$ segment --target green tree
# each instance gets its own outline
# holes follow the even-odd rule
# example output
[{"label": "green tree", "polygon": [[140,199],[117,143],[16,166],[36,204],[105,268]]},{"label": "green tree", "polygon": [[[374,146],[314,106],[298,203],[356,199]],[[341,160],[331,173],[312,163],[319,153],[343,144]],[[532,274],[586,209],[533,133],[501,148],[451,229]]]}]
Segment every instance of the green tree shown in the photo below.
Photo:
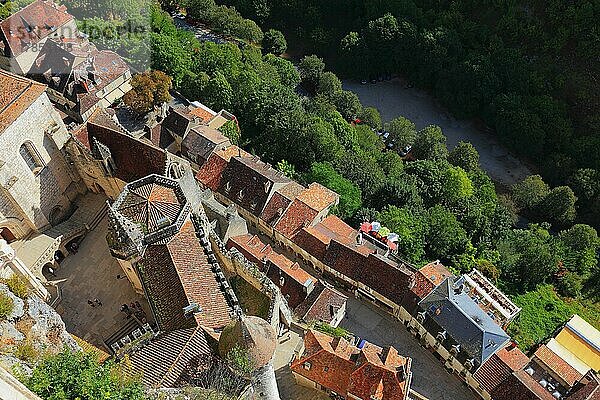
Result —
[{"label": "green tree", "polygon": [[287,43],[283,33],[275,29],[269,29],[264,35],[262,42],[263,51],[266,53],[271,53],[278,56],[282,54],[286,51],[287,47]]},{"label": "green tree", "polygon": [[222,73],[218,72],[207,82],[203,95],[204,94],[207,105],[219,109],[229,109],[233,98],[233,90],[226,78]]},{"label": "green tree", "polygon": [[479,155],[476,149],[471,143],[460,141],[448,155],[448,161],[455,166],[459,167],[468,172],[472,172],[479,169]]},{"label": "green tree", "polygon": [[514,184],[512,188],[512,197],[517,207],[527,210],[532,210],[549,194],[550,190],[549,186],[544,182],[541,176],[537,175],[527,176],[522,182]]},{"label": "green tree", "polygon": [[280,57],[275,56],[272,54],[268,54],[263,57],[264,61],[274,67],[279,75],[280,81],[282,84],[292,89],[296,88],[300,82],[300,76],[298,72],[294,66],[291,62]]},{"label": "green tree", "polygon": [[338,77],[332,72],[327,71],[322,73],[319,79],[317,90],[317,94],[322,95],[329,99],[333,99],[334,95],[342,90],[342,84]]},{"label": "green tree", "polygon": [[359,119],[360,119],[369,126],[374,129],[379,130],[382,128],[382,121],[381,116],[379,112],[376,108],[372,107],[364,107],[359,115]]},{"label": "green tree", "polygon": [[241,137],[241,133],[239,128],[235,122],[230,120],[221,126],[218,130],[225,136],[230,139],[231,143],[236,145],[240,143]]},{"label": "green tree", "polygon": [[402,149],[409,145],[413,145],[416,139],[417,134],[415,126],[411,121],[403,117],[398,117],[384,124],[384,130],[390,133],[389,141],[395,141],[396,148]]},{"label": "green tree", "polygon": [[333,94],[333,103],[335,104],[336,108],[341,115],[348,120],[356,117],[362,110],[362,106],[358,97],[355,93],[345,90],[341,90]]},{"label": "green tree", "polygon": [[301,82],[304,88],[310,93],[315,93],[320,81],[322,75],[324,71],[325,67],[323,60],[315,55],[311,55],[309,56],[305,56],[300,62],[298,66],[299,74],[300,72]]},{"label": "green tree", "polygon": [[581,199],[585,201],[590,201],[599,196],[600,194],[600,175],[597,170],[588,168],[577,170],[570,179],[570,185],[573,189],[576,195]]},{"label": "green tree", "polygon": [[64,351],[59,354],[43,358],[35,367],[30,377],[23,377],[24,385],[44,399],[66,400],[70,399],[93,400],[101,399],[112,400],[144,400],[144,392],[141,383],[137,380],[129,378],[123,373],[120,365],[110,362],[99,364],[95,355],[90,353]]},{"label": "green tree", "polygon": [[162,71],[171,77],[175,86],[179,86],[186,71],[190,69],[192,62],[190,54],[177,37],[153,33],[150,37],[152,58],[151,67],[153,69]]},{"label": "green tree", "polygon": [[429,256],[435,259],[450,259],[453,255],[463,253],[468,242],[467,234],[455,216],[447,209],[441,206],[437,205],[428,210],[427,217],[426,249]]},{"label": "green tree", "polygon": [[444,201],[448,202],[448,204],[454,204],[460,200],[465,199],[473,195],[474,191],[473,184],[464,170],[459,167],[448,167],[444,173],[442,190],[443,194],[442,196]]},{"label": "green tree", "polygon": [[397,233],[399,238],[397,242],[400,254],[412,263],[419,263],[424,259],[425,253],[426,232],[427,226],[426,218],[413,210],[408,208],[400,208],[393,206],[388,206],[378,216],[380,222],[394,232]]},{"label": "green tree", "polygon": [[430,125],[418,132],[415,141],[413,148],[413,153],[416,158],[421,159],[445,159],[448,155],[448,150],[446,146],[446,138],[443,134],[441,128],[437,126]]},{"label": "green tree", "polygon": [[335,212],[340,218],[345,219],[351,217],[362,205],[362,198],[360,189],[354,184],[337,173],[331,164],[327,163],[314,163],[305,177],[306,182],[317,182],[339,194],[340,198],[339,203]]},{"label": "green tree", "polygon": [[575,204],[577,199],[571,188],[567,186],[560,186],[552,189],[544,199],[537,206],[536,213],[544,220],[552,222],[563,226],[575,220],[576,215]]},{"label": "green tree", "polygon": [[284,175],[293,180],[299,179],[298,178],[298,173],[297,173],[294,165],[290,163],[285,160],[280,160],[276,165],[276,169],[284,173]]}]

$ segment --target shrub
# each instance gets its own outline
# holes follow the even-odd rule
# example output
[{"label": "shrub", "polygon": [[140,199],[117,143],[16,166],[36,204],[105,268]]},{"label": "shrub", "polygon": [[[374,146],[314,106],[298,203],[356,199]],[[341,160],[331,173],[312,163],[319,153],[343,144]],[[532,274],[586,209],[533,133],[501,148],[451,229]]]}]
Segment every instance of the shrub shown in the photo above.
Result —
[{"label": "shrub", "polygon": [[28,295],[29,290],[25,281],[14,273],[11,277],[6,280],[6,283],[12,293],[19,297],[23,299]]},{"label": "shrub", "polygon": [[28,341],[24,341],[19,344],[14,352],[14,356],[21,360],[28,362],[31,362],[36,360],[39,354],[35,347]]},{"label": "shrub", "polygon": [[331,336],[335,337],[339,337],[347,339],[352,339],[352,333],[343,328],[339,327],[333,327],[327,323],[316,323],[315,328],[316,330]]},{"label": "shrub", "polygon": [[12,298],[7,294],[3,292],[0,292],[0,320],[4,319],[9,315],[11,314],[14,308],[14,304]]}]

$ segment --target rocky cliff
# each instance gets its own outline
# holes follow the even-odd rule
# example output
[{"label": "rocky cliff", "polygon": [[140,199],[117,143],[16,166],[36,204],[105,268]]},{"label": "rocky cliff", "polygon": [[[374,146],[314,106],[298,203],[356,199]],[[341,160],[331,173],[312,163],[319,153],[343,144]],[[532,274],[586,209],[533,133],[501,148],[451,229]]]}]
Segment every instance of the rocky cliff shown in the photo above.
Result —
[{"label": "rocky cliff", "polygon": [[36,295],[28,295],[22,299],[9,290],[7,285],[0,283],[0,292],[6,295],[12,300],[13,310],[6,318],[0,319],[0,366],[10,371],[15,367],[19,368],[25,372],[29,371],[33,362],[42,354],[55,354],[66,348],[72,350],[80,350],[79,346],[66,330],[65,325],[58,313]]}]

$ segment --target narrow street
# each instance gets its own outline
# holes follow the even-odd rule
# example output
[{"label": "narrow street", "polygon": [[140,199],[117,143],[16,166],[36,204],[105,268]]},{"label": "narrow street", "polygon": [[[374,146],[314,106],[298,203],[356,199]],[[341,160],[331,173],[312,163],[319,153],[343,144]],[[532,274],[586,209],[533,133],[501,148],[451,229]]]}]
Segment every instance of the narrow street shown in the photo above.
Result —
[{"label": "narrow street", "polygon": [[346,316],[340,326],[368,341],[380,346],[393,345],[401,355],[406,355],[412,358],[412,368],[413,376],[412,389],[432,400],[474,400],[478,398],[455,376],[448,373],[441,362],[430,352],[422,347],[417,340],[406,328],[402,323],[380,309],[364,300],[348,297]]}]

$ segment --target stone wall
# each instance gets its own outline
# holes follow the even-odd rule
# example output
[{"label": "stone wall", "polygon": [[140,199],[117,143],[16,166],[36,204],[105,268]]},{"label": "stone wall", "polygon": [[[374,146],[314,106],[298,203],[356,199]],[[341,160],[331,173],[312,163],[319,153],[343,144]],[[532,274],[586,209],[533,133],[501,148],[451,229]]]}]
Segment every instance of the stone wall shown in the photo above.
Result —
[{"label": "stone wall", "polygon": [[[40,97],[31,104],[0,136],[0,158],[3,162],[0,172],[0,184],[5,190],[4,197],[10,197],[2,202],[3,208],[0,212],[4,220],[11,218],[26,219],[31,227],[38,231],[49,227],[51,219],[60,221],[71,210],[71,203],[80,191],[76,183],[79,179],[78,175],[67,162],[62,151],[69,137],[65,126],[44,92]],[[38,171],[32,172],[18,151],[25,142],[35,151],[43,167]],[[12,215],[16,212],[21,215]],[[13,203],[9,208],[8,203]],[[5,221],[0,220],[0,225]]]}]

